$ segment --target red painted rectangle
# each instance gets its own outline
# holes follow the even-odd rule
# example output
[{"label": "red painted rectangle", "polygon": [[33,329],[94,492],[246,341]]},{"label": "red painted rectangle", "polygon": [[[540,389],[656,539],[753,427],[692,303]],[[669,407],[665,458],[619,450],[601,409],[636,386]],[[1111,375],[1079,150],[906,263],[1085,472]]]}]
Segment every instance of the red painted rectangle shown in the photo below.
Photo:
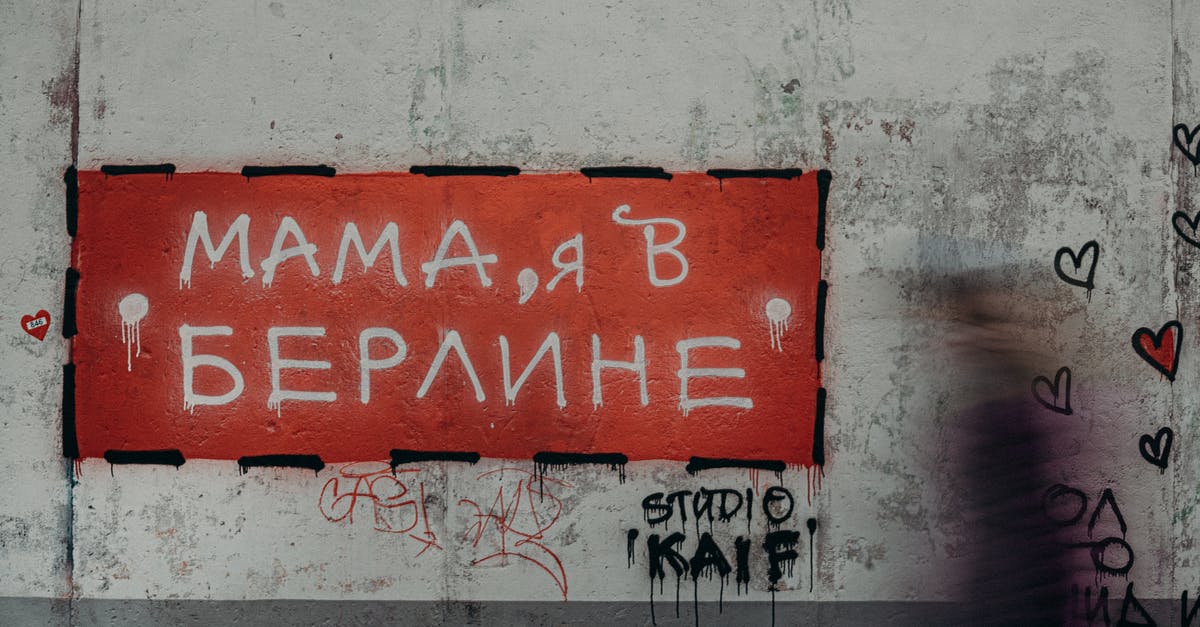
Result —
[{"label": "red painted rectangle", "polygon": [[[329,462],[386,458],[390,449],[475,451],[486,457],[527,458],[539,451],[622,452],[632,460],[719,457],[811,464],[819,366],[814,352],[819,265],[817,173],[792,179],[738,178],[721,181],[702,174],[676,174],[671,180],[596,178],[573,173],[486,177],[391,174],[246,178],[232,173],[112,176],[81,171],[75,266],[80,270],[73,358],[77,366],[76,424],[81,455],[96,458],[108,450],[178,449],[187,457],[229,459],[248,454],[316,453]],[[352,229],[368,254],[382,240],[375,264],[366,269]],[[645,405],[641,396],[642,367],[633,363],[639,338],[644,350]],[[594,403],[593,366],[599,366],[601,403]],[[399,277],[392,262],[392,232],[399,255]],[[581,288],[573,265],[582,249]],[[556,374],[555,348],[561,359],[561,387]],[[479,257],[469,258],[468,233]],[[478,391],[461,354],[471,361]],[[212,249],[199,234],[204,221]],[[521,377],[542,347],[541,359]]]}]

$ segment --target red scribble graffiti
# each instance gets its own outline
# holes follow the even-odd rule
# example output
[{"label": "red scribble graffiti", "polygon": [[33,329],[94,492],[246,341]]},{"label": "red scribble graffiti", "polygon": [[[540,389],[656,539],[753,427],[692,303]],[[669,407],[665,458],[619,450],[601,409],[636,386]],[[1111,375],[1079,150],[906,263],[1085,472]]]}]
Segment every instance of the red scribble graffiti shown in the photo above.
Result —
[{"label": "red scribble graffiti", "polygon": [[[396,475],[400,473],[418,473],[420,469],[405,469],[393,471],[387,462],[359,462],[343,465],[337,476],[330,478],[323,486],[318,503],[321,513],[331,522],[342,522],[353,523],[355,510],[360,498],[371,503],[374,529],[384,533],[403,534],[424,545],[417,557],[431,548],[443,549],[430,527],[425,504],[425,482],[419,482],[416,496],[410,495],[410,487]],[[348,491],[344,491],[343,483],[352,480],[354,485]],[[423,532],[413,532],[423,523]]]},{"label": "red scribble graffiti", "polygon": [[547,531],[558,521],[563,509],[562,501],[548,489],[553,486],[574,487],[567,482],[544,476],[536,476],[529,471],[517,468],[503,468],[479,474],[476,481],[500,473],[512,473],[520,477],[514,490],[510,485],[501,485],[497,490],[496,496],[486,514],[476,501],[464,498],[459,500],[460,505],[471,505],[475,510],[475,523],[463,536],[477,548],[490,524],[498,535],[498,546],[495,552],[473,560],[471,565],[478,565],[488,561],[509,556],[521,558],[536,565],[549,575],[566,601],[568,589],[567,576],[562,562],[556,554],[543,543]]}]

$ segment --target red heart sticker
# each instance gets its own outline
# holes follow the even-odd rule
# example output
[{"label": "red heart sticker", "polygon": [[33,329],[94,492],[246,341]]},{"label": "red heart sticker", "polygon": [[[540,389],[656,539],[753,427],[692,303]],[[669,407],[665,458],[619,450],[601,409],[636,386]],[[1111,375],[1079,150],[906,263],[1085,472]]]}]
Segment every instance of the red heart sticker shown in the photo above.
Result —
[{"label": "red heart sticker", "polygon": [[1182,343],[1182,324],[1174,320],[1167,323],[1156,333],[1145,327],[1139,329],[1132,335],[1132,343],[1134,351],[1170,381],[1174,381],[1179,361],[1179,354]]},{"label": "red heart sticker", "polygon": [[50,324],[50,314],[45,310],[39,310],[35,315],[26,315],[21,318],[21,325],[25,332],[42,341],[48,332]]}]

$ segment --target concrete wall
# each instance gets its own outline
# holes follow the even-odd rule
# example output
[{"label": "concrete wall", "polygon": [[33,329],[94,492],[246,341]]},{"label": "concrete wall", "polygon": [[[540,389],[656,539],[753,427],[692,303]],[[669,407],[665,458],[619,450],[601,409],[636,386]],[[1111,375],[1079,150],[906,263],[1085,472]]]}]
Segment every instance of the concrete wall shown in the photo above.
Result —
[{"label": "concrete wall", "polygon": [[[1200,253],[1173,228],[1173,212],[1195,216],[1194,167],[1172,142],[1172,125],[1200,123],[1200,70],[1191,63],[1200,12],[1197,2],[890,2],[858,0],[764,3],[674,3],[411,2],[371,11],[315,2],[105,3],[2,3],[0,122],[7,138],[0,275],[7,338],[0,380],[0,455],[7,479],[0,519],[0,611],[21,621],[82,624],[179,620],[381,620],[646,623],[650,618],[642,496],[664,489],[749,485],[745,470],[690,476],[677,463],[631,462],[623,484],[604,469],[571,469],[554,475],[574,485],[548,538],[570,582],[567,605],[548,572],[521,558],[472,567],[471,518],[459,500],[489,501],[519,477],[476,479],[503,465],[533,469],[527,460],[485,460],[475,467],[431,463],[420,470],[446,550],[419,554],[421,544],[376,531],[367,521],[332,523],[319,512],[322,485],[338,470],[241,472],[232,461],[190,460],[181,468],[66,461],[61,455],[62,371],[70,350],[59,329],[69,254],[63,173],[68,166],[174,162],[180,171],[236,171],[244,164],[326,163],[343,172],[401,171],[414,164],[492,164],[555,172],[597,165],[656,165],[678,173],[721,167],[829,169],[835,177],[829,202],[826,447],[823,483],[806,501],[807,471],[787,470],[779,481],[798,496],[794,523],[815,518],[812,582],[806,541],[786,591],[767,593],[758,562],[755,584],[718,610],[719,580],[683,581],[680,622],[769,622],[773,595],[780,621],[911,623],[964,598],[960,584],[990,529],[966,503],[975,487],[962,471],[963,425],[992,372],[966,372],[952,349],[962,321],[954,297],[964,283],[985,283],[1031,352],[1022,381],[1071,367],[1073,414],[1038,413],[1053,461],[1043,477],[1088,495],[1086,520],[1109,489],[1128,527],[1122,535],[1104,511],[1093,538],[1122,537],[1137,557],[1126,576],[1102,576],[1079,549],[1078,588],[1108,586],[1114,622],[1129,582],[1161,625],[1179,621],[1178,596],[1200,586],[1195,574],[1200,396],[1189,392],[1200,376],[1195,334],[1200,297],[1191,278]],[[1132,334],[1180,320],[1182,339],[1177,376],[1169,383],[1132,349]],[[1054,276],[1055,250],[1099,242],[1094,290],[1075,288]],[[1171,427],[1174,445],[1165,472],[1143,459],[1138,438]],[[18,320],[43,308],[55,318],[44,342],[23,333]],[[668,577],[654,610],[660,623],[676,620],[674,577]],[[642,529],[634,566],[629,568],[625,532]],[[723,547],[739,529],[714,530]],[[759,543],[768,529],[756,522],[750,536]]]}]

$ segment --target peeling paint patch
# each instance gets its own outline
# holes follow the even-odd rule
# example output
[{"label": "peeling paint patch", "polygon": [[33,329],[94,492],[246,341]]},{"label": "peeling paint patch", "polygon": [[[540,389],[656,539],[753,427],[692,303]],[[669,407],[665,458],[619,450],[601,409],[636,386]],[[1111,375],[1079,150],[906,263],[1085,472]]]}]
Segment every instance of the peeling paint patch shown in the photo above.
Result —
[{"label": "peeling paint patch", "polygon": [[75,69],[71,68],[65,71],[50,81],[43,83],[43,93],[47,98],[51,107],[50,114],[50,121],[52,125],[71,124],[75,104],[78,98],[78,83]]},{"label": "peeling paint patch", "polygon": [[29,522],[20,518],[9,516],[0,517],[0,548],[8,548],[12,546],[24,544],[28,540],[29,530]]},{"label": "peeling paint patch", "polygon": [[696,163],[702,163],[708,158],[712,134],[710,128],[707,106],[700,100],[694,100],[689,108],[689,120],[687,136],[681,153],[684,158]]}]

